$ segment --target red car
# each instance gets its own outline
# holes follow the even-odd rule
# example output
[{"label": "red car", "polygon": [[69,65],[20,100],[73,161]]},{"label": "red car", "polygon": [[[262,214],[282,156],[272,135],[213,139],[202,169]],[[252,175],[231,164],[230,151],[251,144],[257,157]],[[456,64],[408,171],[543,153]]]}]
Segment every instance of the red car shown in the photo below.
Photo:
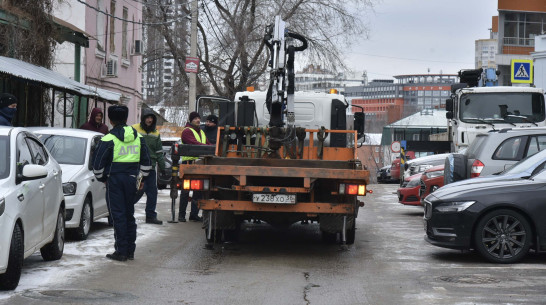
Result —
[{"label": "red car", "polygon": [[428,195],[444,185],[444,164],[436,166],[430,168],[423,173],[420,179],[420,195],[421,201]]},{"label": "red car", "polygon": [[[391,167],[391,179],[394,181],[399,181],[400,179],[400,158],[398,157],[392,162]],[[415,159],[415,152],[411,151],[407,151],[406,154],[406,159],[409,160]]]},{"label": "red car", "polygon": [[406,205],[420,205],[420,199],[419,195],[420,185],[420,180],[421,174],[416,174],[405,179],[405,180],[401,187],[397,191],[398,198],[400,203]]}]

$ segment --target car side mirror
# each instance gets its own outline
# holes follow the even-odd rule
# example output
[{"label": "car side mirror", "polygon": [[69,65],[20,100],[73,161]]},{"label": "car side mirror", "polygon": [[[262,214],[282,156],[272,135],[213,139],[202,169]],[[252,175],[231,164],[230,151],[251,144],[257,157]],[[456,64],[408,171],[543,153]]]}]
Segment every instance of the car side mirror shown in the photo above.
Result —
[{"label": "car side mirror", "polygon": [[26,160],[25,163],[18,165],[22,169],[18,170],[17,179],[17,183],[19,183],[25,181],[39,179],[47,177],[48,173],[46,168],[43,165],[29,164]]}]

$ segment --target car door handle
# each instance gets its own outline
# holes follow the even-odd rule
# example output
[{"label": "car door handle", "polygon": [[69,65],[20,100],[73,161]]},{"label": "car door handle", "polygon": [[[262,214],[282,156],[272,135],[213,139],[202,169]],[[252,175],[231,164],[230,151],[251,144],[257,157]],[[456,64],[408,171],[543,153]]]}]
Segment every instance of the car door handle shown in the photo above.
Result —
[{"label": "car door handle", "polygon": [[40,184],[39,187],[40,191],[41,190],[45,188],[45,184]]}]

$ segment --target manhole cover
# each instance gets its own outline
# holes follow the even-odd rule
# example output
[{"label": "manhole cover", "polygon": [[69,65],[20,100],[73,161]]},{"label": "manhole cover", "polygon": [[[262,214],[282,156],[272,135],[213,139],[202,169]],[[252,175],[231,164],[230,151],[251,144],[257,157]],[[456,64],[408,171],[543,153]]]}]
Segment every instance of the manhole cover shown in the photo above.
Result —
[{"label": "manhole cover", "polygon": [[467,275],[462,275],[458,276],[445,276],[439,277],[440,280],[446,282],[454,283],[473,284],[489,284],[498,283],[501,281],[500,280],[488,277],[483,276]]},{"label": "manhole cover", "polygon": [[87,300],[91,301],[95,300],[99,300],[118,299],[122,297],[127,298],[127,297],[132,298],[131,295],[114,292],[103,291],[99,290],[80,290],[30,290],[23,293],[24,296],[35,299],[42,299],[51,301],[62,302],[66,302],[68,303],[76,301],[83,301]]}]

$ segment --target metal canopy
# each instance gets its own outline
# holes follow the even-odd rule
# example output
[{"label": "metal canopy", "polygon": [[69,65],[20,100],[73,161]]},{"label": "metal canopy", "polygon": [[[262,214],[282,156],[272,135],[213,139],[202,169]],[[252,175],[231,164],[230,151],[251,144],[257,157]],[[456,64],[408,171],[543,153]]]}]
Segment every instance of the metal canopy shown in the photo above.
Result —
[{"label": "metal canopy", "polygon": [[119,103],[122,94],[111,91],[83,84],[71,79],[51,70],[12,58],[0,56],[0,73],[7,74],[24,79],[40,83],[47,87],[54,88],[58,90],[70,92],[76,95],[98,99],[116,103]]}]

